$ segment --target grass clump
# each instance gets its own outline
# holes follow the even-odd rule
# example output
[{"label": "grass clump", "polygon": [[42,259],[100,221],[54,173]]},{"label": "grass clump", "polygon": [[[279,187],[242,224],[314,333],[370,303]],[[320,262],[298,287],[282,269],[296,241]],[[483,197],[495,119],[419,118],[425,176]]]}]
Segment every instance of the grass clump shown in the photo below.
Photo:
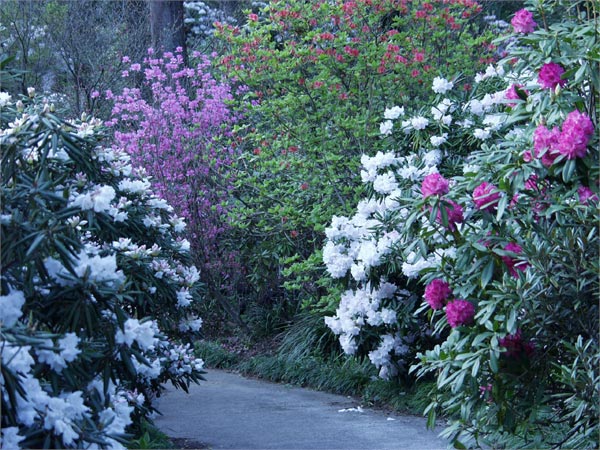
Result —
[{"label": "grass clump", "polygon": [[198,341],[195,345],[195,355],[202,358],[206,366],[211,368],[226,369],[233,369],[239,361],[239,357],[237,353],[228,350],[222,346],[219,342],[211,341]]}]

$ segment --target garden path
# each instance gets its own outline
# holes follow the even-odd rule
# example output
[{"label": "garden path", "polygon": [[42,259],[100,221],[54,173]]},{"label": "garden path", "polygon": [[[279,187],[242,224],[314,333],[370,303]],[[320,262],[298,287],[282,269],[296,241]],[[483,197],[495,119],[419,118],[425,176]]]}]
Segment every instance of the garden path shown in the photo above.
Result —
[{"label": "garden path", "polygon": [[157,401],[157,408],[164,414],[154,419],[157,427],[175,440],[176,444],[188,448],[239,449],[333,449],[356,450],[360,449],[429,450],[446,448],[447,442],[437,436],[437,431],[427,430],[425,418],[391,413],[359,407],[357,400],[348,397],[320,392],[308,389],[245,378],[237,374],[211,369],[206,375],[206,381],[199,385],[191,386],[189,394],[171,387]]}]

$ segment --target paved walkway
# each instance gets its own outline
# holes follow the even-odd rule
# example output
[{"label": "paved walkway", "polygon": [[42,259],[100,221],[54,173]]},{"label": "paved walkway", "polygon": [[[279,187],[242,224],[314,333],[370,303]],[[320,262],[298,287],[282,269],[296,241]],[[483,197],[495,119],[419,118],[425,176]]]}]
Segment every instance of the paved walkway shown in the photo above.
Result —
[{"label": "paved walkway", "polygon": [[420,417],[396,415],[360,407],[356,400],[342,396],[246,378],[239,375],[211,369],[206,376],[207,381],[191,387],[189,395],[182,391],[171,388],[157,400],[157,407],[163,414],[155,419],[156,425],[179,445],[189,448],[234,449],[279,449],[284,450],[316,449],[373,450],[377,449],[410,450],[424,450],[445,449],[448,443],[437,436],[437,432],[426,429],[426,420]]}]

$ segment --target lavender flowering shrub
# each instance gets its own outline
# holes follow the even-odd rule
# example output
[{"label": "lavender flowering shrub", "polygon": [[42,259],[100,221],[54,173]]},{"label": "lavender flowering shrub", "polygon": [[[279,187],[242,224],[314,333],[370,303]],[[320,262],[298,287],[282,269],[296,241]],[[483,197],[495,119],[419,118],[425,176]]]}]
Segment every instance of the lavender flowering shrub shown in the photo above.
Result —
[{"label": "lavender flowering shrub", "polygon": [[66,121],[53,114],[51,105],[26,99],[15,102],[3,94],[0,137],[2,170],[1,255],[0,336],[2,396],[2,448],[125,448],[129,434],[152,410],[151,401],[167,380],[184,389],[201,379],[203,363],[193,355],[190,341],[203,323],[195,312],[199,296],[199,272],[189,261],[190,244],[182,235],[186,223],[165,200],[155,194],[143,169],[135,168],[123,148],[107,145],[101,123],[94,119]]},{"label": "lavender flowering shrub", "polygon": [[[383,112],[380,134],[389,146],[389,151],[362,157],[361,177],[369,192],[352,217],[335,217],[328,229],[323,257],[329,273],[350,288],[342,295],[336,315],[325,319],[348,354],[365,353],[387,378],[408,368],[418,376],[434,376],[438,382],[427,411],[432,425],[438,411],[450,418],[445,434],[460,449],[467,445],[500,448],[594,448],[599,438],[598,312],[598,186],[599,46],[596,35],[597,14],[592,2],[579,1],[540,6],[539,2],[529,2],[512,23],[514,33],[503,38],[508,57],[477,76],[473,90],[465,97],[453,90],[453,80],[435,79],[432,89],[439,95],[431,109],[410,111],[408,105],[392,105]],[[416,150],[408,156],[402,156],[406,147]],[[552,16],[562,20],[551,24]]]},{"label": "lavender flowering shrub", "polygon": [[185,67],[181,47],[174,51],[158,54],[152,49],[148,49],[148,55],[142,63],[132,63],[126,56],[127,69],[122,75],[134,85],[137,76],[141,81],[141,87],[126,88],[120,94],[106,93],[113,103],[112,118],[109,123],[114,130],[116,144],[130,155],[134,164],[145,168],[152,179],[154,188],[186,221],[194,261],[202,271],[203,280],[207,283],[210,296],[220,298],[221,292],[233,295],[241,273],[236,253],[231,247],[228,235],[230,228],[227,217],[230,208],[234,179],[230,166],[236,157],[236,147],[229,142],[232,128],[238,119],[228,106],[232,98],[229,85],[212,77],[210,58],[193,51],[194,66]]}]

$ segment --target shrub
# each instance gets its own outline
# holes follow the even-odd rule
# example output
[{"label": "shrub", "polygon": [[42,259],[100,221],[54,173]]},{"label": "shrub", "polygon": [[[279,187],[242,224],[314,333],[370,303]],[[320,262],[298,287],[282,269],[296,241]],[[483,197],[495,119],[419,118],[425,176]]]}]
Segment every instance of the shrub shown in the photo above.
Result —
[{"label": "shrub", "polygon": [[[361,152],[380,149],[382,144],[376,133],[378,117],[373,112],[390,105],[391,95],[416,102],[430,94],[426,87],[438,75],[437,68],[443,68],[455,75],[471,72],[494,54],[488,42],[490,35],[482,31],[481,22],[473,19],[481,9],[474,1],[397,2],[385,0],[371,1],[303,2],[305,1],[273,1],[262,15],[250,14],[245,28],[217,23],[217,34],[232,49],[219,60],[227,75],[247,87],[247,93],[237,99],[245,110],[245,123],[237,129],[243,152],[235,165],[239,172],[234,193],[240,200],[232,214],[234,226],[240,230],[240,249],[259,298],[268,303],[285,296],[291,304],[288,314],[295,314],[296,304],[303,300],[313,301],[326,294],[320,255],[324,228],[334,214],[348,214],[362,191],[355,178]],[[279,288],[285,280],[288,293]]]},{"label": "shrub", "polygon": [[150,402],[167,380],[184,389],[201,379],[203,361],[196,359],[186,339],[194,335],[202,323],[194,314],[200,289],[197,269],[189,263],[189,242],[180,235],[186,224],[165,201],[152,193],[150,182],[141,169],[133,168],[123,148],[107,147],[99,120],[64,121],[53,114],[51,104],[32,103],[26,98],[15,103],[8,97],[0,96],[3,100],[1,115],[2,176],[1,257],[2,266],[1,305],[2,442],[4,448],[64,448],[96,446],[123,449],[128,435],[152,409]]},{"label": "shrub", "polygon": [[[196,264],[201,268],[203,280],[207,283],[210,297],[219,300],[222,307],[231,310],[222,298],[227,294],[233,297],[238,283],[243,280],[235,252],[230,247],[228,238],[229,224],[227,220],[231,191],[235,180],[229,168],[236,156],[236,148],[223,144],[237,118],[227,105],[232,100],[229,86],[214,79],[210,72],[211,62],[208,57],[194,52],[197,63],[192,67],[184,67],[181,50],[156,56],[152,48],[142,63],[134,63],[125,58],[128,65],[123,74],[124,78],[143,77],[140,88],[127,88],[119,95],[107,94],[114,102],[110,124],[114,127],[115,142],[131,156],[135,164],[144,167],[151,176],[157,193],[171,204],[177,213],[187,220],[192,253]],[[233,312],[234,319],[238,316]]]},{"label": "shrub", "polygon": [[[458,446],[473,438],[476,445],[499,447],[593,447],[598,439],[598,292],[598,116],[598,45],[595,35],[596,13],[591,2],[556,2],[552,7],[532,2],[529,9],[539,27],[523,26],[523,12],[514,29],[519,33],[503,39],[508,55],[501,65],[478,75],[473,97],[460,102],[442,99],[453,91],[441,93],[432,120],[425,117],[426,111],[412,112],[406,121],[394,117],[382,128],[392,149],[397,142],[419,150],[406,158],[392,151],[363,158],[362,179],[369,184],[370,199],[361,202],[354,218],[334,217],[323,254],[330,273],[355,287],[343,295],[336,316],[327,319],[347,352],[366,352],[385,376],[410,363],[418,375],[435,374],[438,383],[427,409],[432,421],[439,408],[452,419],[445,433]],[[426,289],[420,302],[401,289],[418,281]],[[444,151],[466,155],[463,160],[440,162]],[[423,341],[431,336],[440,340],[437,346]],[[493,84],[502,82],[502,89],[494,93]],[[420,351],[418,363],[411,356]]]}]

